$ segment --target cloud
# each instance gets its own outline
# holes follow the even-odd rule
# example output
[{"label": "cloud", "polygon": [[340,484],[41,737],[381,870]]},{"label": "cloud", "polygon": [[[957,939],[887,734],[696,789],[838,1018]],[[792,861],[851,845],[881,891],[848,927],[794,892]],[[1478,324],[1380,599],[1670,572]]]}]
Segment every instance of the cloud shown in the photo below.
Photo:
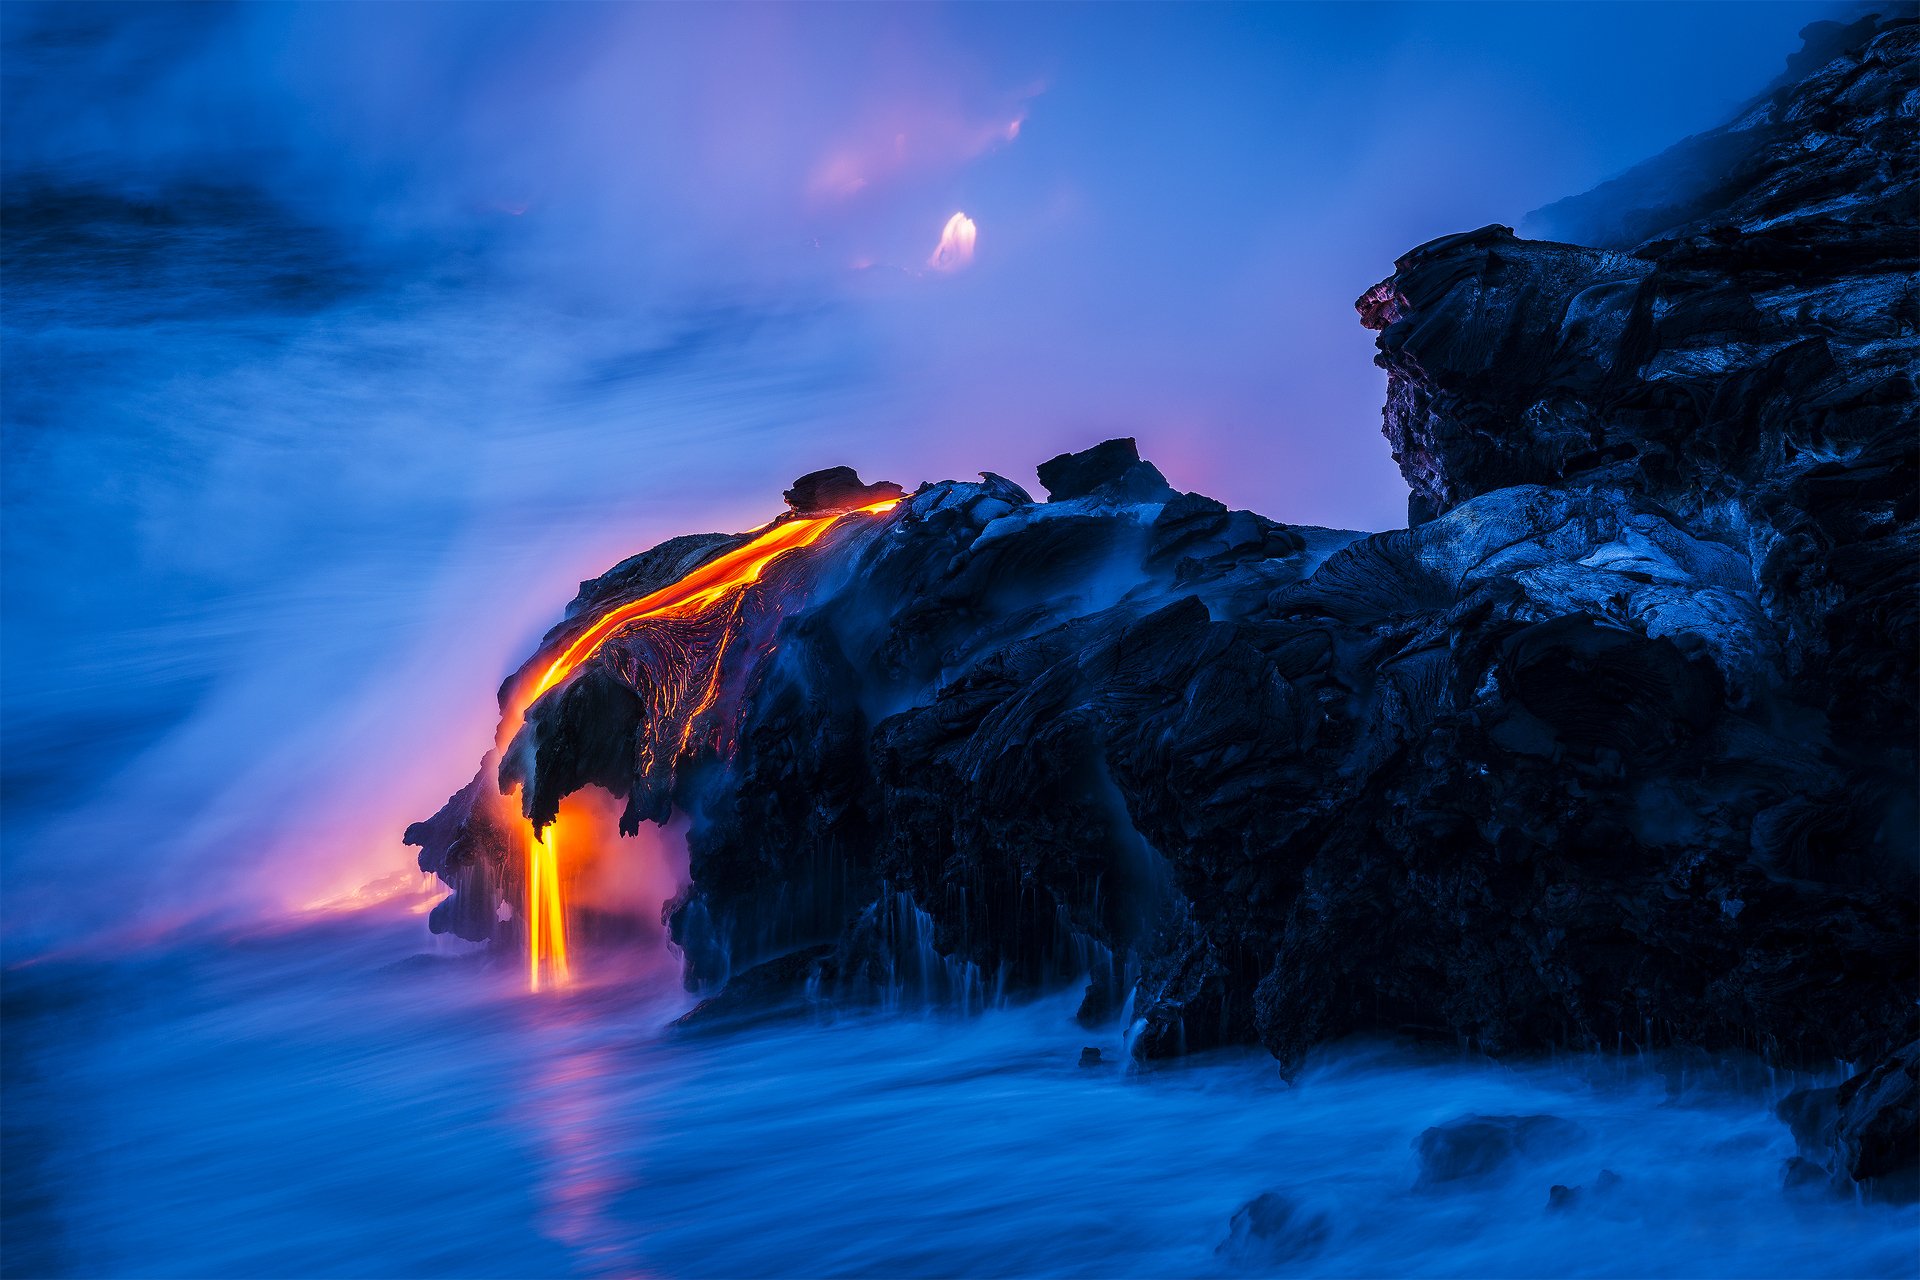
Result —
[{"label": "cloud", "polygon": [[866,111],[865,118],[833,143],[811,169],[807,182],[807,196],[817,205],[839,203],[884,185],[945,175],[1016,140],[1028,114],[1028,103],[1040,90],[1032,87],[984,112],[970,113],[950,101],[933,98],[924,100],[898,99]]}]

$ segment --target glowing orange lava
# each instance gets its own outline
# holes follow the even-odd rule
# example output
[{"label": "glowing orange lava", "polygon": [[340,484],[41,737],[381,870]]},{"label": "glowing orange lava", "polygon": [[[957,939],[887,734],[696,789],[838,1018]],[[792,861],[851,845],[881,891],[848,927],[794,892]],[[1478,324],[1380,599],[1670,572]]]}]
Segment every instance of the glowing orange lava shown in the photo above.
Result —
[{"label": "glowing orange lava", "polygon": [[541,989],[543,960],[551,967],[554,985],[565,987],[571,980],[563,902],[559,882],[558,853],[560,824],[556,821],[541,833],[529,832],[527,925],[530,989],[537,992]]},{"label": "glowing orange lava", "polygon": [[[899,499],[888,499],[845,513],[769,524],[751,540],[712,559],[671,584],[637,600],[608,610],[562,650],[535,680],[517,692],[501,722],[498,745],[503,747],[518,731],[532,702],[572,673],[622,627],[639,620],[668,617],[696,617],[759,580],[774,560],[815,543],[844,515],[885,513],[898,504]],[[528,846],[526,920],[530,990],[541,991],[544,979],[559,988],[571,982],[565,910],[560,877],[561,822],[557,820],[540,833],[526,823]],[[695,714],[709,706],[718,693],[718,667]]]}]

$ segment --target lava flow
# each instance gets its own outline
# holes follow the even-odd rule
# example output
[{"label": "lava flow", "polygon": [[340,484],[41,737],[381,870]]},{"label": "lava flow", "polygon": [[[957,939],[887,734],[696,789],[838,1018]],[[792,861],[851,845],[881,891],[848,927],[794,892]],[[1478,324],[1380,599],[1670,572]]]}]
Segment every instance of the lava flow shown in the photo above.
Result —
[{"label": "lava flow", "polygon": [[[848,515],[879,514],[891,510],[900,499],[889,499],[835,514],[777,522],[764,528],[756,537],[695,568],[680,579],[637,600],[607,610],[574,639],[534,679],[515,691],[501,720],[495,746],[502,750],[520,730],[529,706],[544,693],[561,683],[621,628],[646,619],[695,618],[722,604],[759,580],[776,559],[814,544],[838,521]],[[527,847],[525,921],[530,989],[540,991],[544,979],[563,987],[571,978],[560,862],[562,832],[559,818],[542,830],[521,817]],[[695,715],[710,704],[717,688],[710,682]]]}]

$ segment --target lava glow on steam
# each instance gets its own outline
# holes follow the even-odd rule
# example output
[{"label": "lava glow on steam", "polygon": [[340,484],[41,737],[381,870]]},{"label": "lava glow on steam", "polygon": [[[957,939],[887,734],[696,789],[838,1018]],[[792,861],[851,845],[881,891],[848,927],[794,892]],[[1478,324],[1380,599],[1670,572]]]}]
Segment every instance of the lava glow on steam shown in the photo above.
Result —
[{"label": "lava glow on steam", "polygon": [[[897,506],[898,498],[831,515],[779,521],[764,527],[754,538],[704,563],[671,584],[600,615],[541,670],[538,677],[515,692],[500,725],[496,745],[503,749],[523,725],[527,709],[543,694],[560,684],[619,630],[641,620],[696,617],[720,606],[759,580],[776,559],[814,544],[845,516],[882,514]],[[565,814],[541,830],[522,817],[527,847],[525,925],[530,990],[539,991],[545,985],[565,986],[572,980],[560,862],[562,845],[568,843]],[[718,691],[710,684],[694,714],[704,711]]]},{"label": "lava glow on steam", "polygon": [[977,236],[977,224],[963,212],[956,212],[944,226],[939,243],[928,260],[928,266],[935,271],[955,272],[969,265],[973,257]]}]

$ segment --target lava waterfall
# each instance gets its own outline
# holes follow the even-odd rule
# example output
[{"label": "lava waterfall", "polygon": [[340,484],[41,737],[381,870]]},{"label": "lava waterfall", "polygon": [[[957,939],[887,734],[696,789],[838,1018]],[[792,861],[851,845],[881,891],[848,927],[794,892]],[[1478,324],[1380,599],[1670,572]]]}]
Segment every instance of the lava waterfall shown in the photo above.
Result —
[{"label": "lava waterfall", "polygon": [[[408,827],[405,841],[422,847],[420,866],[441,876],[455,891],[432,913],[430,927],[478,941],[520,940],[527,953],[530,986],[569,981],[571,974],[561,850],[575,848],[560,814],[562,797],[594,782],[629,800],[619,831],[634,835],[642,819],[665,819],[677,763],[728,752],[727,718],[755,661],[771,649],[771,630],[782,609],[811,585],[807,564],[773,566],[824,539],[844,517],[882,515],[899,501],[897,485],[864,485],[846,468],[807,476],[788,495],[790,512],[750,535],[681,538],[626,562],[584,588],[533,657],[503,684],[497,740],[475,779],[430,820]],[[581,707],[602,718],[611,696],[625,741],[607,739],[605,722],[589,725],[607,749],[583,763],[572,745]],[[518,792],[517,812],[505,797]]]}]

